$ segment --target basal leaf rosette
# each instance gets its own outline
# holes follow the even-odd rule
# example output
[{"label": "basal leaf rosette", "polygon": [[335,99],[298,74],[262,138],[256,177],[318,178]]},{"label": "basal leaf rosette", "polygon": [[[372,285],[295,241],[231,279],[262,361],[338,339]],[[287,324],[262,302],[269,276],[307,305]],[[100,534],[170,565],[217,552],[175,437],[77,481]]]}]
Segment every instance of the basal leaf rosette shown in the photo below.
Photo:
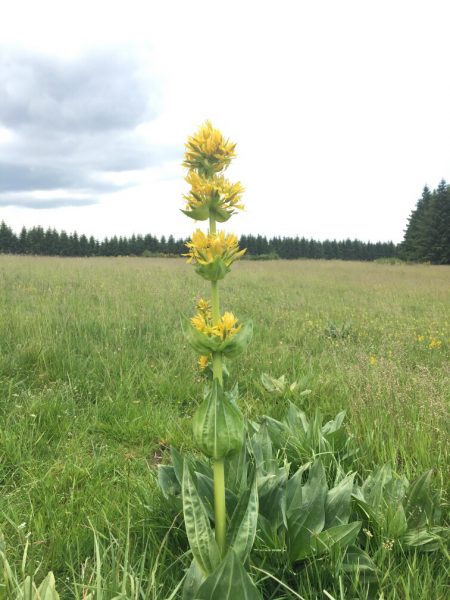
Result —
[{"label": "basal leaf rosette", "polygon": [[243,416],[236,404],[230,401],[217,379],[214,379],[202,403],[198,408],[193,417],[192,423],[194,440],[199,450],[209,457],[218,460],[223,458],[232,453],[240,450],[243,444],[245,423]]},{"label": "basal leaf rosette", "polygon": [[186,203],[186,209],[181,212],[193,219],[201,221],[206,220],[212,217],[218,222],[226,222],[236,211],[245,209],[241,201],[244,189],[240,182],[232,183],[223,176],[214,176],[210,178],[203,177],[195,171],[190,171],[186,177],[186,181],[191,187],[190,192],[184,196]]},{"label": "basal leaf rosette", "polygon": [[207,120],[198,130],[195,134],[189,137],[185,146],[185,157],[183,166],[196,171],[201,175],[207,177],[211,177],[227,168],[231,161],[236,156],[235,151],[236,145],[223,137],[222,133],[217,129],[212,126],[211,122]]},{"label": "basal leaf rosette", "polygon": [[208,301],[201,299],[197,305],[198,313],[190,319],[186,318],[182,318],[182,325],[184,334],[191,347],[201,355],[202,364],[206,365],[211,354],[219,352],[229,358],[235,358],[246,349],[251,339],[253,331],[253,326],[251,320],[243,324],[238,324],[238,319],[230,312],[225,312],[216,324],[213,323],[211,308]]},{"label": "basal leaf rosette", "polygon": [[206,234],[198,228],[193,234],[191,241],[186,244],[189,252],[183,256],[188,256],[188,263],[195,263],[197,273],[207,280],[212,281],[217,281],[224,278],[229,271],[232,263],[237,260],[244,254],[246,250],[240,250],[237,237],[232,234],[226,234],[222,232]]}]

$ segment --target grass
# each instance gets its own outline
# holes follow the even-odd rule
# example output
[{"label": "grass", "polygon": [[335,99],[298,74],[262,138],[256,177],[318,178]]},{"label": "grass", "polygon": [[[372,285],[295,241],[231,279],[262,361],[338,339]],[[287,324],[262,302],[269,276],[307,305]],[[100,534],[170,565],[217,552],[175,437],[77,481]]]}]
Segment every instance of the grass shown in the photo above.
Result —
[{"label": "grass", "polygon": [[[208,288],[182,260],[125,258],[69,259],[0,256],[0,507],[0,523],[9,562],[16,571],[36,572],[38,581],[52,568],[62,598],[86,598],[89,590],[97,598],[169,598],[188,560],[178,559],[187,548],[181,524],[163,502],[155,484],[156,465],[164,458],[166,445],[191,449],[190,419],[202,390],[193,352],[184,344],[179,323],[180,314],[193,314],[195,299],[208,293]],[[318,406],[327,417],[345,408],[350,429],[361,449],[358,461],[361,472],[387,460],[410,479],[433,466],[436,470],[436,486],[444,489],[448,479],[449,450],[448,409],[450,382],[450,268],[439,267],[311,261],[241,262],[228,277],[221,290],[222,308],[255,322],[255,336],[248,354],[230,366],[233,380],[239,379],[242,406],[248,416],[283,414],[286,401],[267,394],[259,381],[262,372],[299,381],[295,401],[310,412]],[[392,599],[446,598],[446,574],[442,556],[401,555],[380,550],[378,562],[383,571],[382,597]],[[311,571],[303,573],[297,593],[306,598],[327,597],[343,598],[339,584]],[[306,387],[312,394],[299,395]]]}]

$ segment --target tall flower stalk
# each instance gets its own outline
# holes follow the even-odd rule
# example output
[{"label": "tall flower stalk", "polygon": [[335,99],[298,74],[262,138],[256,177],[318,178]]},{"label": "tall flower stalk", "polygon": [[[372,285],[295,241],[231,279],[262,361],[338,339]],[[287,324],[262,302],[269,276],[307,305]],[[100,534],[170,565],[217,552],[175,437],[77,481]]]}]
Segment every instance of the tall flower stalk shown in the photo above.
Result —
[{"label": "tall flower stalk", "polygon": [[201,301],[198,315],[192,319],[187,334],[188,339],[195,337],[194,348],[202,353],[201,360],[203,365],[211,364],[213,384],[213,395],[209,394],[194,416],[194,437],[200,450],[211,457],[213,462],[214,490],[215,537],[221,556],[225,554],[226,546],[225,456],[240,449],[244,434],[244,422],[239,409],[229,401],[223,391],[223,356],[232,350],[234,354],[244,349],[250,337],[240,326],[236,327],[236,318],[230,313],[220,314],[219,282],[229,271],[232,263],[243,255],[246,250],[240,250],[236,236],[217,231],[217,222],[225,222],[238,210],[244,207],[240,202],[243,189],[240,183],[232,184],[221,175],[235,156],[235,145],[224,139],[221,133],[207,121],[187,142],[184,164],[189,170],[186,180],[192,187],[185,199],[187,204],[185,214],[193,219],[210,222],[208,234],[196,229],[188,245],[188,261],[194,263],[198,274],[211,282],[211,313],[208,324],[208,302]]}]

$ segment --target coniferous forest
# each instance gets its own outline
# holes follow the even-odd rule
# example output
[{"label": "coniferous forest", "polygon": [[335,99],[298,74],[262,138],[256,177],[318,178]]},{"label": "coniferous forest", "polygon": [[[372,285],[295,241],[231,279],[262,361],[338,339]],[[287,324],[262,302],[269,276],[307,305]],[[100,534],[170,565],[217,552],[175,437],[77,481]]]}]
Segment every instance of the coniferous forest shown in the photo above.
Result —
[{"label": "coniferous forest", "polygon": [[433,264],[450,264],[450,186],[442,179],[437,189],[431,192],[429,188],[425,186],[421,197],[418,201],[416,207],[412,212],[409,218],[403,241],[400,248],[400,256],[407,260],[418,262],[429,262]]},{"label": "coniferous forest", "polygon": [[[437,189],[432,191],[426,186],[409,218],[402,243],[397,245],[392,242],[365,242],[347,239],[342,241],[332,240],[319,241],[302,237],[274,237],[270,238],[260,235],[242,235],[239,242],[240,247],[247,248],[247,256],[251,258],[273,258],[294,259],[303,258],[371,261],[383,258],[398,258],[409,261],[437,264],[450,264],[450,188],[443,179]],[[0,226],[0,253],[17,254],[84,257],[93,256],[129,256],[180,255],[186,252],[186,239],[175,239],[173,235],[158,237],[150,234],[127,237],[114,236],[100,240],[75,232],[69,234],[64,231],[59,232],[54,229],[44,230],[40,225],[26,230],[24,226],[18,236],[3,220]]]}]

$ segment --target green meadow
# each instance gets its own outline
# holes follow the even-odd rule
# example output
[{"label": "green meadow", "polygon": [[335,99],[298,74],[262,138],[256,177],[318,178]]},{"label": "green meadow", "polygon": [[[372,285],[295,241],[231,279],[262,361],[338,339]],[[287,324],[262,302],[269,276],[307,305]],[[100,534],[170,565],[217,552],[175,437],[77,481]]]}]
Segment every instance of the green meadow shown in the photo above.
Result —
[{"label": "green meadow", "polygon": [[[196,298],[209,295],[209,288],[182,259],[112,258],[84,259],[0,256],[0,529],[4,539],[0,542],[8,567],[0,565],[0,598],[9,598],[1,581],[6,567],[12,579],[35,573],[37,582],[53,570],[61,598],[129,599],[169,599],[190,559],[182,518],[167,504],[157,485],[157,465],[168,460],[168,446],[192,450],[190,419],[201,398],[203,385],[194,353],[183,339],[179,317],[194,314]],[[280,419],[290,400],[312,417],[318,408],[326,420],[345,409],[347,429],[359,451],[355,459],[360,475],[387,462],[411,481],[429,468],[435,469],[434,486],[442,492],[444,512],[448,501],[450,361],[450,267],[304,260],[300,261],[241,261],[221,286],[221,308],[254,322],[255,332],[249,351],[229,366],[231,381],[238,380],[243,411],[251,419],[266,414]],[[374,553],[379,573],[379,599],[439,600],[448,597],[448,554],[408,551],[387,545]],[[342,580],[325,584],[319,571],[293,593],[279,589],[271,598],[364,598],[345,595]],[[262,373],[299,383],[291,393],[271,395],[260,382]]]}]

